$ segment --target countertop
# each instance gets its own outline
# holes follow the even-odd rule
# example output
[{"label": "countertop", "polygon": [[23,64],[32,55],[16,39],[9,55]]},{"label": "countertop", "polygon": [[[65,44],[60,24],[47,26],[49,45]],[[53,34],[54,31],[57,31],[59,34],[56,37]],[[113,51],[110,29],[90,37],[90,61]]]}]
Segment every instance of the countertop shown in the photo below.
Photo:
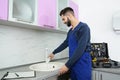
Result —
[{"label": "countertop", "polygon": [[[12,79],[9,80],[41,80],[45,78],[46,78],[56,75],[58,75],[53,72],[37,72],[36,70],[35,74],[36,72],[36,76],[32,78],[26,78]],[[12,72],[10,73],[18,72],[22,72],[33,71],[29,69],[29,66],[33,64],[30,64],[28,65],[17,67],[15,67],[7,69],[0,70],[0,79],[1,79],[3,75],[7,72]],[[62,59],[53,61],[51,62],[61,62],[65,63],[67,60],[67,58]],[[34,62],[34,64],[35,64],[35,63]]]},{"label": "countertop", "polygon": [[110,73],[116,74],[120,75],[120,68],[93,68],[93,70],[98,71]]},{"label": "countertop", "polygon": [[[31,71],[29,68],[30,65],[31,65],[33,64],[29,64],[29,65],[28,65],[17,67],[6,69],[0,70],[0,77],[1,79],[3,75],[7,72],[20,72]],[[56,75],[56,74],[53,73],[55,72],[36,72],[36,76],[32,78],[28,78],[14,79],[15,80],[41,80],[45,78],[49,78],[48,77]],[[120,75],[120,68],[93,68],[93,70],[98,71],[110,73],[116,74]],[[61,62],[65,63],[68,59],[66,58],[64,59],[63,59],[52,61],[55,62]],[[11,80],[13,80],[12,78]]]}]

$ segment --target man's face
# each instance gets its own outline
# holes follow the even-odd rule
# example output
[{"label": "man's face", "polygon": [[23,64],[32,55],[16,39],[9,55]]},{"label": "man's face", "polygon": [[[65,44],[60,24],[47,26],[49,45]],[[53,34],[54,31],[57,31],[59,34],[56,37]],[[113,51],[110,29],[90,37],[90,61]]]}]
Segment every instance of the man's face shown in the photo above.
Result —
[{"label": "man's face", "polygon": [[66,24],[69,28],[71,26],[71,22],[69,18],[66,16],[62,15],[61,18],[64,24]]}]

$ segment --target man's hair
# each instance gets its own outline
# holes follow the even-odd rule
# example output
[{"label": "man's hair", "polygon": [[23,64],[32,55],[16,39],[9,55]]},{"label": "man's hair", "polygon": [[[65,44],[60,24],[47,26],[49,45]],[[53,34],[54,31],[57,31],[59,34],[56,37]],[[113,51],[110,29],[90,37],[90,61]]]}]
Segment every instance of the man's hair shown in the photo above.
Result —
[{"label": "man's hair", "polygon": [[67,14],[65,13],[69,12],[73,15],[74,15],[74,11],[71,7],[67,7],[61,10],[59,15],[61,16]]}]

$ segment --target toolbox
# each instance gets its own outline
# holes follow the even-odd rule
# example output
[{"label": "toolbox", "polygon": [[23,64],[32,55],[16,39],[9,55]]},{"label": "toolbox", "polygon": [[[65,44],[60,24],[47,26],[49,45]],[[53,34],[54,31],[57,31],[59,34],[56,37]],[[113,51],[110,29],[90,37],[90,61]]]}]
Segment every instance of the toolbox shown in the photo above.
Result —
[{"label": "toolbox", "polygon": [[120,68],[119,62],[115,61],[111,59],[110,59],[108,51],[108,44],[104,42],[102,43],[91,43],[91,53],[92,63],[92,67],[95,68],[115,68],[119,67]]}]

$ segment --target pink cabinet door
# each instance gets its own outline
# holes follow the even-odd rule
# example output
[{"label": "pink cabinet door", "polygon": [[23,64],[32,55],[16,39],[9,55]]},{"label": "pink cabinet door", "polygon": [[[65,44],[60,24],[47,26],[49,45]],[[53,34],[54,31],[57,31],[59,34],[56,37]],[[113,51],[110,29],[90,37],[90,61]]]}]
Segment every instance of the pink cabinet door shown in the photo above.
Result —
[{"label": "pink cabinet door", "polygon": [[7,20],[8,16],[8,0],[0,0],[0,19]]},{"label": "pink cabinet door", "polygon": [[78,16],[79,12],[79,8],[78,5],[71,0],[69,1],[69,5],[72,9],[73,7],[74,13],[75,11],[75,15],[78,19],[79,18],[79,14]]},{"label": "pink cabinet door", "polygon": [[56,26],[56,16],[57,8],[56,10],[57,6],[57,0],[38,0],[38,25],[41,26],[51,28],[55,28]]}]

